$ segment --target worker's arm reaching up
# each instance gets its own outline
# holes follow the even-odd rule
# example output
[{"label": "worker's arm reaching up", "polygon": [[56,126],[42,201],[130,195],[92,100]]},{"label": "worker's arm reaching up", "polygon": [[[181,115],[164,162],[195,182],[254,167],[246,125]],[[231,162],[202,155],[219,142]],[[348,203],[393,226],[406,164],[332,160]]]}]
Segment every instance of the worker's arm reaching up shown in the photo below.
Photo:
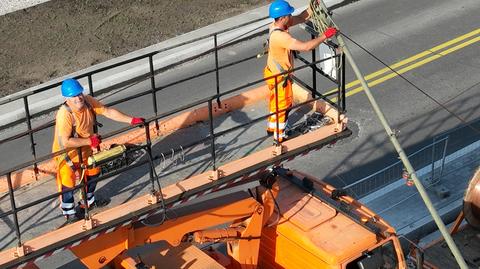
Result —
[{"label": "worker's arm reaching up", "polygon": [[293,16],[292,17],[290,22],[290,26],[293,26],[302,23],[306,22],[309,18],[310,19],[312,12],[309,6],[308,8],[304,10],[304,11],[297,15]]},{"label": "worker's arm reaching up", "polygon": [[333,37],[337,32],[336,28],[330,27],[331,28],[327,28],[325,32],[321,35],[316,38],[306,41],[300,41],[296,39],[293,40],[288,48],[288,49],[292,50],[301,51],[308,51],[314,49],[327,39]]}]

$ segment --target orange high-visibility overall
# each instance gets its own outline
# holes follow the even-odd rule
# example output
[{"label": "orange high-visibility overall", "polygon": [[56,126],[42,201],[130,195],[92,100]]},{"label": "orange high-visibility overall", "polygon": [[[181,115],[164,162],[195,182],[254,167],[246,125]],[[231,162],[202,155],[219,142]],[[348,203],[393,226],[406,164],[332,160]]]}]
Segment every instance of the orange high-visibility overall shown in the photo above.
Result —
[{"label": "orange high-visibility overall", "polygon": [[[275,82],[275,78],[267,79],[266,82],[270,91],[269,100],[269,113],[276,113],[268,118],[267,131],[273,133],[274,140],[281,142],[285,137],[285,131],[288,126],[288,109],[290,109],[293,104],[293,100],[292,83],[289,74],[276,76],[276,84]],[[264,78],[270,77],[273,75],[288,71],[293,69],[293,59],[292,54],[289,48],[292,43],[295,40],[287,31],[278,29],[271,28],[269,41],[268,52],[267,65],[264,70]],[[276,105],[278,101],[278,111]],[[278,123],[277,120],[277,114],[278,116]]]},{"label": "orange high-visibility overall", "polygon": [[[267,132],[272,133],[275,140],[282,142],[285,137],[285,130],[287,126],[288,122],[288,109],[292,106],[293,102],[293,96],[291,79],[278,76],[276,85],[275,82],[275,78],[267,79],[267,84],[270,92],[269,99],[269,113],[275,113],[268,118],[267,128]],[[264,70],[264,78],[271,77],[273,74],[267,66]],[[278,103],[278,111],[277,108],[277,101]],[[277,114],[278,116],[278,124],[277,121]],[[275,97],[278,96],[278,99]]]},{"label": "orange high-visibility overall", "polygon": [[[94,134],[94,113],[100,115],[104,113],[105,107],[91,96],[85,95],[85,101],[86,105],[79,111],[74,111],[68,108],[66,104],[62,105],[58,111],[56,116],[55,133],[52,148],[52,153],[65,149],[61,137],[74,137],[87,138]],[[65,191],[75,187],[76,179],[81,176],[80,171],[79,157],[76,149],[73,149],[54,157],[57,164],[57,183],[58,191]],[[61,195],[61,207],[63,215],[71,215],[75,213],[75,207],[73,193],[68,192]],[[82,155],[82,161],[86,166],[88,157],[92,155],[92,149],[88,146],[81,147]],[[85,170],[85,179],[100,174],[100,168],[94,168]],[[90,206],[94,201],[93,192],[95,188],[91,183],[91,187],[87,189],[87,202]]]}]

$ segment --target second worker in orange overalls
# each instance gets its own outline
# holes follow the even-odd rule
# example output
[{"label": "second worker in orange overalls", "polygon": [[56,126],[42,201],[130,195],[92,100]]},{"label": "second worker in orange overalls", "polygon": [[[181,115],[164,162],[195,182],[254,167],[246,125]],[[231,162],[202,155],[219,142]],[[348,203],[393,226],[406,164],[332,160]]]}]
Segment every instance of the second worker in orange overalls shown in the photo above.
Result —
[{"label": "second worker in orange overalls", "polygon": [[92,149],[97,148],[101,142],[100,136],[94,133],[95,115],[102,115],[113,120],[120,122],[129,123],[132,125],[142,124],[145,120],[142,118],[128,116],[113,108],[107,107],[92,97],[83,94],[84,89],[80,83],[74,79],[67,79],[62,82],[61,89],[62,95],[65,99],[65,103],[61,105],[56,115],[55,130],[55,134],[51,152],[55,152],[67,149],[67,152],[58,155],[54,157],[57,164],[57,181],[58,191],[65,191],[61,196],[61,209],[68,222],[72,222],[81,217],[78,213],[75,207],[73,191],[77,180],[85,180],[86,184],[86,191],[87,205],[81,205],[84,207],[101,206],[106,205],[107,201],[94,198],[94,194],[96,187],[96,179],[100,172],[99,168],[89,168],[80,172],[81,164],[77,149],[80,149],[82,153],[82,162],[86,166],[88,157],[92,155]]},{"label": "second worker in orange overalls", "polygon": [[[275,20],[270,27],[270,33],[268,45],[268,55],[267,64],[264,70],[264,78],[272,77],[273,75],[291,71],[294,65],[294,61],[292,51],[308,51],[314,49],[327,39],[335,35],[337,31],[335,28],[327,28],[323,34],[314,39],[304,42],[298,40],[292,37],[289,32],[289,27],[302,23],[309,19],[311,12],[310,8],[306,9],[298,15],[292,16],[294,9],[289,3],[283,0],[276,0],[269,6],[269,16]],[[266,82],[270,91],[269,104],[269,113],[276,113],[268,118],[267,132],[272,135],[275,141],[282,142],[286,137],[285,131],[288,127],[288,113],[293,104],[292,80],[289,73],[277,76],[275,83],[275,78],[267,79]]]}]

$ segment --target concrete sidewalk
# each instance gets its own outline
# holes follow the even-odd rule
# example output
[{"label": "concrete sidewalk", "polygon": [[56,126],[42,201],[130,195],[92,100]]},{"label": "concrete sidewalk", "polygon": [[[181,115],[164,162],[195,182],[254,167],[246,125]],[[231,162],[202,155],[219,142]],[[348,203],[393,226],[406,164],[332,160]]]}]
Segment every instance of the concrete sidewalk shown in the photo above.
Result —
[{"label": "concrete sidewalk", "polygon": [[3,0],[1,1],[0,2],[0,16],[3,15],[19,10],[28,8],[42,3],[50,1],[51,0]]}]

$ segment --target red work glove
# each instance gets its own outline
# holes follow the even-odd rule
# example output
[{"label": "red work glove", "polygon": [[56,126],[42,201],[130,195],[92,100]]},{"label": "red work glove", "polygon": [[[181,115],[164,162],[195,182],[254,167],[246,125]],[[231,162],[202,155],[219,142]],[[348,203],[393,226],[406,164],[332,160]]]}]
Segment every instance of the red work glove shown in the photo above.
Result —
[{"label": "red work glove", "polygon": [[333,37],[331,36],[335,36],[337,32],[337,29],[333,27],[329,27],[331,28],[327,28],[324,33],[324,34],[327,39]]},{"label": "red work glove", "polygon": [[144,118],[134,117],[133,117],[130,124],[131,125],[133,126],[138,124],[145,123],[145,119]]},{"label": "red work glove", "polygon": [[90,137],[90,146],[92,149],[96,149],[99,145],[101,142],[101,137],[99,135],[95,134],[91,136]]}]

